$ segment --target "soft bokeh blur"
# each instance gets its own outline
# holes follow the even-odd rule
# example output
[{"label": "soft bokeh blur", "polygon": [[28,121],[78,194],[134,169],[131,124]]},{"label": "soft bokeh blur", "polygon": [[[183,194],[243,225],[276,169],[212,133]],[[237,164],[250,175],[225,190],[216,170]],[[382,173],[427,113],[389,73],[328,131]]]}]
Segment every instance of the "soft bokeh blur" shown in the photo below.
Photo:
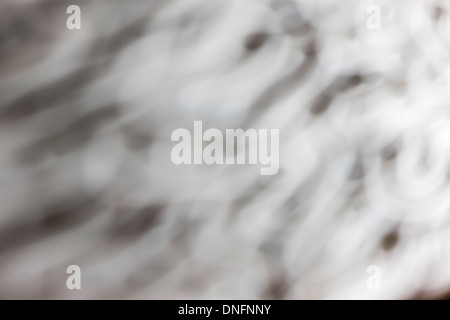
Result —
[{"label": "soft bokeh blur", "polygon": [[[345,0],[126,0],[1,0],[0,9],[0,299],[413,299],[448,297],[450,289],[450,56],[450,2],[443,0]],[[261,176],[258,165],[174,165],[171,160],[171,132],[179,127],[191,130],[196,119],[209,128],[280,129],[280,171],[275,176]],[[81,10],[81,30],[69,30],[66,25],[68,6],[77,4]],[[66,285],[68,265],[81,267],[81,290],[69,290]],[[380,28],[373,28],[374,9],[379,9]],[[370,286],[375,275],[380,287]]]}]

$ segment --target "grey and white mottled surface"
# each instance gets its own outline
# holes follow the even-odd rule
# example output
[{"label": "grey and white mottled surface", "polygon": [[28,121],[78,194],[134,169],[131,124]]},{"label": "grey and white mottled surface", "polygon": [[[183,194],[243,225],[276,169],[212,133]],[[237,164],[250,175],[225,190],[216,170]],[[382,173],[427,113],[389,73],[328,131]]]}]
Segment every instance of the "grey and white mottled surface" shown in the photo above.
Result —
[{"label": "grey and white mottled surface", "polygon": [[[142,0],[50,1],[1,0],[0,13],[0,298],[37,299],[164,299],[232,299],[396,299],[441,297],[450,289],[450,158],[450,6],[447,1],[327,0],[306,1],[208,0],[146,1]],[[260,176],[258,166],[174,166],[170,159],[170,132],[180,127],[191,129],[195,120],[203,120],[204,126],[218,128],[280,128],[280,172],[274,176]],[[82,267],[82,290],[66,289],[66,267],[74,263]],[[82,29],[71,31],[66,28],[66,8],[73,3],[81,7]],[[381,289],[371,291],[366,284],[370,264],[381,267]],[[370,4],[380,7],[381,30],[369,30],[366,24]]]}]

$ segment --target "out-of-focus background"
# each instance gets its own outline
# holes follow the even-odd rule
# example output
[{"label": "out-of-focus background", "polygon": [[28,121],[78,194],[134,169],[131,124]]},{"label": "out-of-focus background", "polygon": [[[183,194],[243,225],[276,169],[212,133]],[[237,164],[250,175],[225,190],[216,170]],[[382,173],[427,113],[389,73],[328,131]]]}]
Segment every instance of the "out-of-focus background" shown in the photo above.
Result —
[{"label": "out-of-focus background", "polygon": [[[404,0],[302,0],[94,0],[1,0],[0,13],[0,299],[166,299],[306,299],[406,299],[447,297],[450,286],[450,153],[450,5],[448,1]],[[261,176],[256,165],[174,165],[170,159],[172,130],[180,128],[192,129],[194,120],[201,120],[206,128],[263,128],[280,130],[280,170],[276,176]],[[69,290],[66,286],[68,265],[81,267],[81,290]],[[78,5],[81,11],[81,29],[69,30],[66,25],[69,5]]]}]

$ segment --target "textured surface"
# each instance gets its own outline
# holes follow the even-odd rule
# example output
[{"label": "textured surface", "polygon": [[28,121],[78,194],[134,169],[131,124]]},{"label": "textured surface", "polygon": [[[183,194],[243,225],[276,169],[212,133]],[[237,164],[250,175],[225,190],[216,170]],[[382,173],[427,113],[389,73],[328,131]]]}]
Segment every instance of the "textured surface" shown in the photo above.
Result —
[{"label": "textured surface", "polygon": [[[441,296],[450,287],[449,154],[450,130],[449,8],[445,1],[312,1],[162,0],[30,1],[4,0],[0,1],[0,241],[0,298],[146,298],[248,298],[291,299],[314,298],[416,298]],[[257,166],[174,166],[170,159],[170,133],[177,128],[192,128],[193,120],[201,120],[207,128],[280,128],[280,172],[274,176],[260,176]],[[66,8],[73,3],[81,6],[82,30],[66,29]],[[82,290],[66,289],[66,268],[73,263],[82,269]],[[370,264],[381,267],[381,290],[370,290],[366,284]],[[366,25],[369,5],[380,7],[382,29],[370,30]]]}]

